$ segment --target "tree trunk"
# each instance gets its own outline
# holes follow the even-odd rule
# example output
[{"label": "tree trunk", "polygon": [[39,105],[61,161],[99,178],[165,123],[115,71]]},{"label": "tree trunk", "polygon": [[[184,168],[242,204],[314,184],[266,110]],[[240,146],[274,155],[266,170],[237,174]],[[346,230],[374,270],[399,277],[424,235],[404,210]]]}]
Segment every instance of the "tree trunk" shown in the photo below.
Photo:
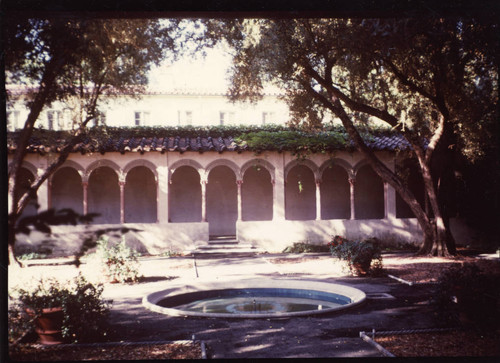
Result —
[{"label": "tree trunk", "polygon": [[365,157],[374,170],[379,176],[383,180],[387,182],[399,193],[402,198],[408,205],[416,217],[424,235],[424,242],[419,252],[420,253],[430,254],[434,245],[439,238],[438,231],[426,214],[411,191],[405,187],[401,179],[381,162],[366,145],[355,127],[343,108],[338,99],[332,97],[333,105],[332,110],[341,120],[349,135],[354,142],[357,148]]},{"label": "tree trunk", "polygon": [[15,232],[13,226],[11,226],[11,221],[9,218],[8,231],[8,261],[9,265],[20,267],[24,267],[23,266],[20,261],[16,258],[14,250],[15,242]]}]

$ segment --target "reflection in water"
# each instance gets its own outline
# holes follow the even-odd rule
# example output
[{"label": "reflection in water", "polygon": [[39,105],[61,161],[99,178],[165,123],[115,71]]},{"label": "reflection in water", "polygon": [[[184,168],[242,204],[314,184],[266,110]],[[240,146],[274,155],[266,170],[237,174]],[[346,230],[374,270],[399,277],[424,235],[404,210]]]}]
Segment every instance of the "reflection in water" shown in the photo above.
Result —
[{"label": "reflection in water", "polygon": [[223,298],[212,298],[199,300],[174,307],[180,310],[209,313],[255,314],[263,314],[285,312],[294,312],[318,310],[333,308],[344,304],[337,303],[320,300],[304,298],[288,297],[257,297],[249,299],[248,297],[227,297]]}]

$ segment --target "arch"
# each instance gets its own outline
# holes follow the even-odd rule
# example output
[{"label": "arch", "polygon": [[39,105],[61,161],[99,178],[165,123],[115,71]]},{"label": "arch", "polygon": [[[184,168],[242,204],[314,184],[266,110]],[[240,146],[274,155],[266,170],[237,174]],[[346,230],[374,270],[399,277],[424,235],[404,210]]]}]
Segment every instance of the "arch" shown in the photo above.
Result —
[{"label": "arch", "polygon": [[350,219],[350,195],[349,171],[337,163],[331,163],[322,170],[322,181],[320,186],[321,202],[321,219]]},{"label": "arch", "polygon": [[204,169],[201,164],[194,160],[190,159],[183,159],[175,162],[170,166],[169,167],[169,180],[171,180],[172,176],[175,172],[178,169],[184,166],[187,166],[192,168],[196,170],[201,178],[206,179],[205,173]]},{"label": "arch", "polygon": [[320,166],[318,171],[319,175],[319,178],[322,180],[324,172],[329,168],[335,165],[343,168],[347,173],[349,178],[352,178],[354,175],[354,170],[352,166],[346,160],[338,158],[334,158],[326,161]]},{"label": "arch", "polygon": [[[38,173],[37,168],[31,163],[27,161],[23,161],[21,167],[21,168],[25,168],[28,171],[34,176],[36,176]],[[8,168],[10,169],[12,162],[9,162],[8,164]]]},{"label": "arch", "polygon": [[156,168],[156,165],[150,161],[145,159],[137,159],[128,163],[123,169],[123,176],[125,180],[126,180],[128,172],[137,167],[143,166],[153,173],[155,183],[156,182],[158,182],[158,176]]},{"label": "arch", "polygon": [[366,163],[362,164],[358,163],[359,168],[356,169],[356,177],[354,189],[354,195],[355,213],[356,219],[384,219],[384,187],[382,179],[374,172],[370,165]]},{"label": "arch", "polygon": [[236,180],[242,180],[241,175],[240,168],[232,161],[225,159],[217,159],[208,164],[206,168],[205,167],[207,177],[208,177],[211,171],[215,168],[219,166],[223,166],[227,167],[233,171],[236,177]]},{"label": "arch", "polygon": [[[253,167],[244,168],[243,181],[241,188],[242,218],[243,221],[258,221],[273,220],[273,179],[270,172],[266,167],[260,167],[259,163]],[[246,163],[250,166],[251,164]]]},{"label": "arch", "polygon": [[260,167],[264,167],[268,171],[271,178],[271,180],[275,180],[275,168],[271,163],[266,160],[262,159],[252,159],[243,164],[241,168],[241,174],[242,178],[244,178],[245,172],[250,168],[256,166]]},{"label": "arch", "polygon": [[85,169],[83,166],[76,162],[71,160],[66,160],[58,169],[58,170],[63,168],[68,167],[76,170],[82,179],[85,174]]},{"label": "arch", "polygon": [[237,174],[235,174],[234,169],[227,165],[229,163],[213,164],[208,170],[208,181],[206,189],[206,197],[207,219],[209,223],[209,236],[236,235],[236,222],[238,217],[237,184]]},{"label": "arch", "polygon": [[124,218],[126,223],[157,223],[157,185],[155,175],[149,166],[139,164],[133,167],[126,172],[124,191]]},{"label": "arch", "polygon": [[119,179],[119,180],[123,181],[123,173],[120,167],[114,162],[110,160],[106,159],[102,159],[93,162],[87,167],[85,173],[83,177],[83,182],[87,181],[94,170],[100,167],[108,167],[114,171],[115,171]]},{"label": "arch", "polygon": [[186,164],[176,167],[170,179],[169,190],[169,222],[200,222],[202,218],[202,207],[201,178],[198,170],[189,164]]},{"label": "arch", "polygon": [[303,163],[296,163],[293,167],[288,170],[285,187],[285,218],[288,220],[314,220],[316,217],[316,181],[315,175],[311,168]]},{"label": "arch", "polygon": [[316,181],[320,179],[319,170],[317,166],[313,161],[307,159],[305,160],[294,160],[290,162],[285,166],[284,173],[284,179],[287,180],[289,171],[292,169],[296,166],[301,165],[308,167],[312,172]]},{"label": "arch", "polygon": [[82,177],[78,170],[69,163],[68,164],[57,169],[55,173],[52,176],[50,185],[51,205],[54,209],[59,209],[68,208],[79,214],[83,214],[83,198]]},{"label": "arch", "polygon": [[111,223],[116,224],[120,223],[120,197],[119,180],[117,172],[111,166],[103,165],[87,169],[91,171],[89,176],[88,174],[88,213],[99,213],[100,215],[93,219],[93,223]]}]

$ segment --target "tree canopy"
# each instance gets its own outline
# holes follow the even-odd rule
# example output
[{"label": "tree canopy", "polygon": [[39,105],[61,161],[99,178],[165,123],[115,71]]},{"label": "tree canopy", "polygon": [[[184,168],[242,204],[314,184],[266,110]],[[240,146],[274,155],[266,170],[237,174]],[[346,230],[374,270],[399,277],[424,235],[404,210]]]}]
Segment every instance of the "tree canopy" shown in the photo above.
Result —
[{"label": "tree canopy", "polygon": [[[179,50],[179,43],[175,40],[179,36],[178,27],[180,20],[124,19],[78,18],[59,15],[52,17],[26,17],[19,15],[13,15],[6,18],[3,25],[4,29],[6,83],[10,86],[20,86],[29,91],[20,101],[24,102],[30,111],[23,128],[17,135],[17,147],[9,167],[8,179],[9,235],[9,256],[14,259],[15,225],[31,195],[35,194],[42,183],[67,159],[69,152],[89,121],[97,117],[102,96],[111,97],[116,93],[133,95],[139,93],[147,83],[147,73],[152,65],[158,64],[168,56],[174,58]],[[72,133],[58,156],[41,175],[37,175],[25,193],[16,193],[18,175],[26,153],[26,148],[42,110],[56,101],[63,101],[71,110],[73,121]],[[7,92],[8,103],[14,101],[16,94]]]},{"label": "tree canopy", "polygon": [[[226,40],[234,50],[231,96],[233,100],[254,101],[259,98],[266,83],[274,84],[286,91],[284,98],[290,106],[294,123],[305,123],[312,127],[320,127],[327,114],[341,121],[359,151],[363,153],[375,171],[396,190],[413,211],[424,231],[425,239],[421,252],[439,254],[454,252],[454,242],[449,230],[445,203],[440,193],[446,191],[447,183],[453,176],[453,159],[458,154],[472,160],[482,157],[485,151],[484,143],[493,144],[498,95],[497,75],[498,25],[496,19],[426,18],[379,19],[250,19],[210,20],[206,22],[208,38]],[[411,145],[424,181],[426,193],[432,207],[432,212],[425,212],[400,177],[390,170],[368,149],[359,133],[359,127],[371,120],[382,122],[401,132]]]}]

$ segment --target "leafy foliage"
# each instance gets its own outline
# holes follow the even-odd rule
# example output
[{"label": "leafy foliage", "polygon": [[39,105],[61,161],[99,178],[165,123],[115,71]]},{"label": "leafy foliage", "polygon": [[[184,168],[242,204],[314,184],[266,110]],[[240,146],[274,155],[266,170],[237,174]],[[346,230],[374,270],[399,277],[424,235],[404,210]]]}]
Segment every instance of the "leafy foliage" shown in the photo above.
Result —
[{"label": "leafy foliage", "polygon": [[[283,98],[289,104],[293,125],[305,124],[312,128],[319,127],[322,123],[341,120],[354,145],[363,155],[378,175],[393,187],[410,207],[418,220],[425,237],[420,253],[445,254],[447,250],[454,254],[454,241],[446,225],[449,218],[445,195],[452,183],[458,160],[464,157],[470,160],[479,159],[498,147],[488,147],[496,143],[498,110],[498,21],[493,17],[480,18],[424,17],[371,19],[313,18],[207,20],[207,36],[212,39],[225,39],[234,50],[231,99],[253,101],[258,98],[269,84],[287,90]],[[418,161],[433,215],[421,208],[412,193],[396,175],[385,167],[380,159],[368,148],[361,135],[361,126],[377,120],[400,132],[412,146],[411,151]],[[444,221],[432,225],[431,218]]]},{"label": "leafy foliage", "polygon": [[36,314],[40,314],[43,309],[50,308],[61,307],[63,311],[62,337],[69,342],[84,342],[95,341],[95,339],[106,334],[105,324],[105,318],[108,311],[108,305],[102,298],[103,286],[90,283],[81,275],[78,275],[73,281],[69,281],[62,283],[54,279],[46,280],[40,280],[33,290],[29,290],[23,289],[19,289],[18,294],[19,299],[25,307],[33,310]]},{"label": "leafy foliage", "polygon": [[116,244],[110,244],[108,236],[101,236],[97,242],[97,249],[95,255],[92,257],[97,261],[106,277],[112,282],[117,282],[121,283],[128,282],[136,282],[140,279],[139,270],[138,253],[134,250],[127,246],[124,238],[122,238],[121,242]]},{"label": "leafy foliage", "polygon": [[361,241],[352,241],[337,235],[332,240],[328,245],[333,256],[340,260],[346,261],[350,272],[353,274],[361,275],[365,275],[369,273],[375,275],[379,274],[382,268],[382,258],[380,244],[376,238],[372,238]]}]

